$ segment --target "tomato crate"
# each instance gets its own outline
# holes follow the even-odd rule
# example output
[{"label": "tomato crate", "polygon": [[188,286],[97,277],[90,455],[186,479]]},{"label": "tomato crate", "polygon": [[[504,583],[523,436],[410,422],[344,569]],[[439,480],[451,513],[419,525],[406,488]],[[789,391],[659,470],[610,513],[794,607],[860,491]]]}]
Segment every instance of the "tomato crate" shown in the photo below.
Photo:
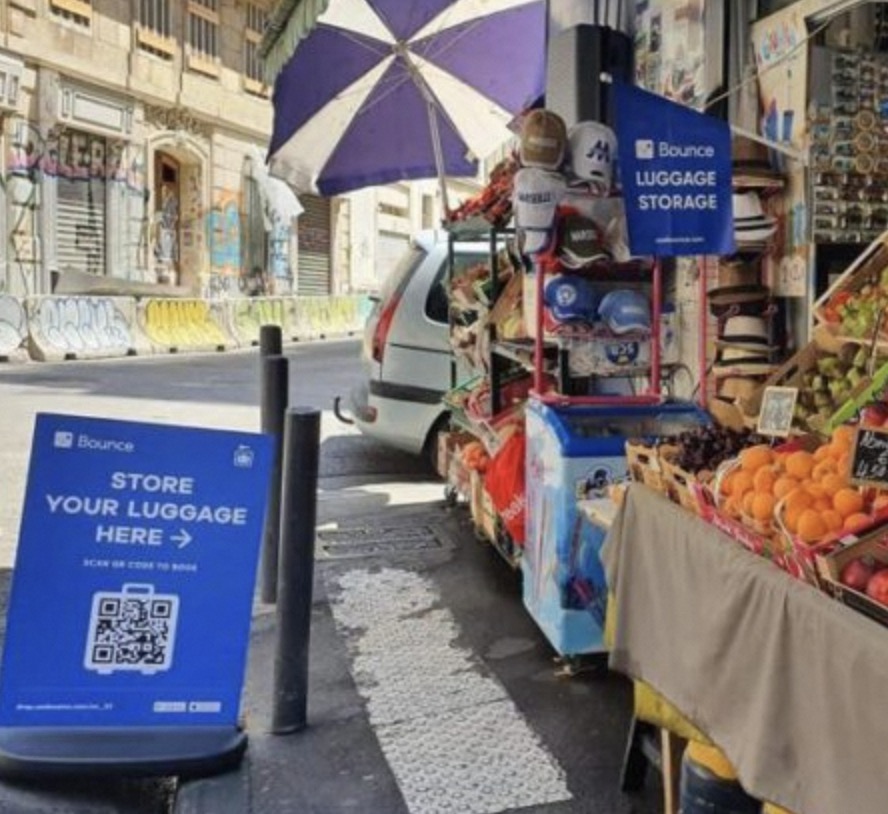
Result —
[{"label": "tomato crate", "polygon": [[826,592],[846,605],[868,616],[888,628],[888,605],[882,604],[861,591],[842,583],[839,579],[844,568],[853,561],[864,557],[871,558],[876,566],[888,567],[888,517],[882,514],[879,521],[869,531],[856,535],[846,535],[832,551],[816,556],[816,565],[822,586]]}]

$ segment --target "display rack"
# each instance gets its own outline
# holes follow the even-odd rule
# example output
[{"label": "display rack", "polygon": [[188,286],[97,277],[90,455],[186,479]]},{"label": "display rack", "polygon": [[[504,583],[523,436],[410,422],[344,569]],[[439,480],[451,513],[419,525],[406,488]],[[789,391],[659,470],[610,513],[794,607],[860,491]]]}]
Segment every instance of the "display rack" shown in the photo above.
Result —
[{"label": "display rack", "polygon": [[[614,336],[614,341],[637,342],[650,341],[650,364],[596,375],[605,376],[647,376],[648,386],[646,393],[629,396],[577,395],[570,392],[569,354],[560,340],[571,337],[570,332],[561,332],[558,337],[547,338],[545,327],[544,287],[546,276],[565,271],[557,260],[547,258],[534,264],[536,299],[534,350],[534,396],[547,404],[605,405],[610,404],[655,404],[663,400],[660,389],[661,371],[662,267],[660,260],[619,263],[612,262],[591,264],[578,273],[594,279],[596,283],[641,283],[647,281],[651,284],[651,330],[643,333],[636,332],[619,337]],[[559,392],[555,394],[546,391],[544,379],[546,357],[555,348],[559,361]],[[576,337],[581,339],[588,334],[577,333]]]}]

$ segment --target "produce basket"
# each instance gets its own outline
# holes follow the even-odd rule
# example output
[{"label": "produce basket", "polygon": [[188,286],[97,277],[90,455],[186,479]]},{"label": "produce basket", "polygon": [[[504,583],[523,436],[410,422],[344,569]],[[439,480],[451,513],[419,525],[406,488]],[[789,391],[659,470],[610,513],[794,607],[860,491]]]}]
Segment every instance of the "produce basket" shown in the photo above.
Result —
[{"label": "produce basket", "polygon": [[780,552],[780,547],[775,543],[776,531],[772,524],[764,524],[739,514],[735,517],[726,510],[725,501],[722,491],[722,485],[728,474],[739,467],[739,461],[735,458],[723,463],[716,472],[711,488],[708,492],[709,499],[704,502],[702,515],[705,520],[718,528],[757,555],[772,558],[774,554]]},{"label": "produce basket", "polygon": [[666,452],[660,459],[662,470],[662,478],[667,496],[674,502],[699,516],[703,515],[704,505],[701,501],[702,488],[704,484],[692,473],[684,469],[672,460],[670,455]]},{"label": "produce basket", "polygon": [[627,468],[633,480],[642,483],[650,488],[662,493],[666,493],[666,488],[663,476],[660,454],[660,449],[656,446],[651,446],[639,441],[627,441],[625,446],[627,463]]},{"label": "produce basket", "polygon": [[888,605],[879,602],[867,595],[864,591],[843,583],[840,578],[845,567],[855,560],[870,558],[878,569],[884,566],[888,570],[888,547],[886,547],[886,530],[884,522],[862,536],[843,539],[839,545],[830,552],[816,555],[816,568],[821,584],[826,591],[844,604],[868,616],[883,625],[888,627]]},{"label": "produce basket", "polygon": [[782,560],[788,570],[794,575],[816,587],[822,587],[817,573],[816,560],[817,556],[827,554],[837,547],[841,533],[833,534],[816,543],[806,543],[797,535],[790,532],[785,523],[786,500],[782,499],[775,508],[775,520],[781,536],[783,547]]}]

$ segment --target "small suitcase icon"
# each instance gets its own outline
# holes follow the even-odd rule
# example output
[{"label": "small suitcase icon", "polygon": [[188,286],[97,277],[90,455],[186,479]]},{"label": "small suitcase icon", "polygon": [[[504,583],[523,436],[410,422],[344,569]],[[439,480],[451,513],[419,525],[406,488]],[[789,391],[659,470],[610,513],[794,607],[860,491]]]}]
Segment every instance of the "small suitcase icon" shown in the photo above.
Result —
[{"label": "small suitcase icon", "polygon": [[93,596],[84,660],[85,668],[105,675],[120,671],[137,671],[148,676],[169,669],[172,664],[180,597],[172,594],[155,594],[153,585],[127,583],[119,592],[98,591]]}]

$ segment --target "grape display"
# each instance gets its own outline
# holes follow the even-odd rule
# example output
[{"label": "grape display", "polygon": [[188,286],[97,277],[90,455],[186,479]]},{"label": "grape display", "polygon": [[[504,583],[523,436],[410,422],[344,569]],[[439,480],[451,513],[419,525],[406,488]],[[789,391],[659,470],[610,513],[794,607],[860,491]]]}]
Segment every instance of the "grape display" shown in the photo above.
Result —
[{"label": "grape display", "polygon": [[767,444],[770,440],[749,430],[736,431],[728,428],[713,425],[693,429],[672,437],[661,439],[661,442],[678,448],[670,457],[673,463],[685,470],[695,474],[704,471],[714,472],[723,461],[736,457],[743,448],[762,443]]}]

